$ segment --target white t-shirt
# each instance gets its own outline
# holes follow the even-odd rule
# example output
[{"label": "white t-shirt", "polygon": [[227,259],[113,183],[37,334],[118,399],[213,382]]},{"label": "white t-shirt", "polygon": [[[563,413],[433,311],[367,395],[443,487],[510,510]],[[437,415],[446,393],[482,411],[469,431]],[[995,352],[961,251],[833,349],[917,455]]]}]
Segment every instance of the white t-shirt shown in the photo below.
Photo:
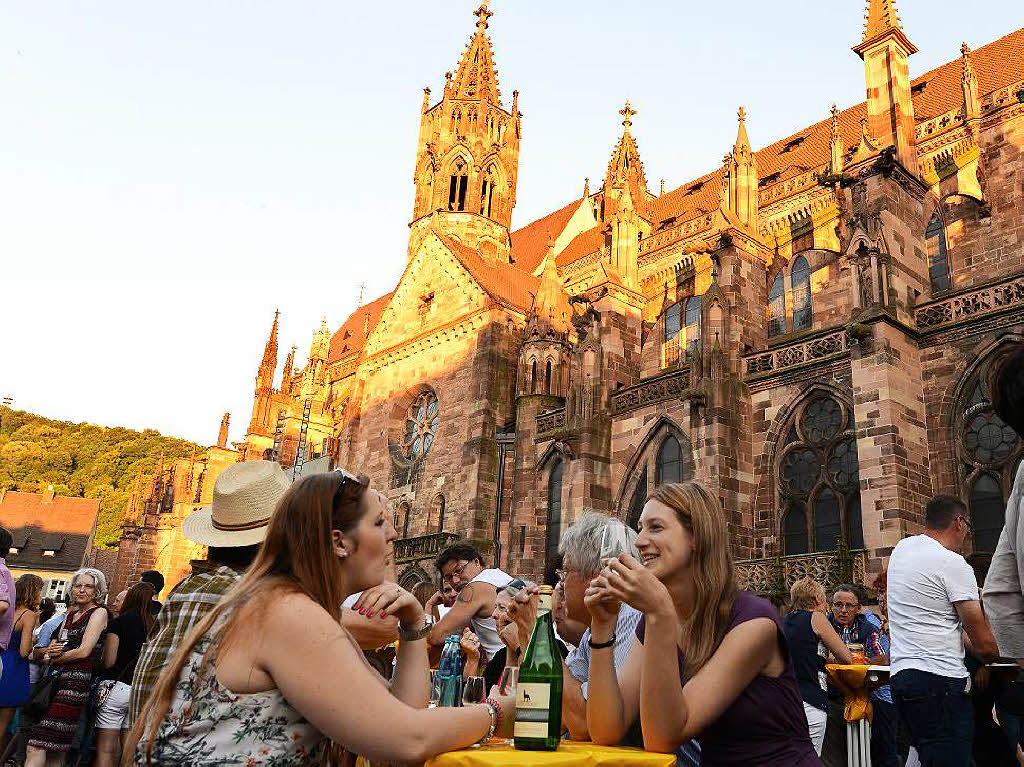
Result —
[{"label": "white t-shirt", "polygon": [[[480,618],[475,616],[470,622],[470,626],[479,639],[483,650],[486,654],[487,658],[491,658],[504,646],[499,637],[495,621],[493,617]],[[513,578],[499,569],[491,568],[482,571],[469,582],[481,582],[493,585],[496,589],[505,587]]]},{"label": "white t-shirt", "polygon": [[894,549],[890,558],[887,577],[887,600],[891,645],[890,660],[891,676],[905,669],[916,669],[951,678],[963,678],[969,676],[964,662],[964,648],[961,622],[954,606],[956,602],[980,599],[974,572],[961,555],[947,549],[936,540],[924,534],[902,539]]}]

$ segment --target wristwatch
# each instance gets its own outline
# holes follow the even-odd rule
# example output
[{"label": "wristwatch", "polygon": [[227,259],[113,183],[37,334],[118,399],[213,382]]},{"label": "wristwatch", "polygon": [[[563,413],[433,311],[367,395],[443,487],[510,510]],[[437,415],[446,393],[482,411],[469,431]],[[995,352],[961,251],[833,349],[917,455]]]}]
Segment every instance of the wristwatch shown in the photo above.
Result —
[{"label": "wristwatch", "polygon": [[423,619],[424,625],[419,629],[407,629],[399,624],[399,638],[401,642],[410,642],[419,640],[425,638],[431,631],[435,624],[435,619],[431,615],[424,613]]}]

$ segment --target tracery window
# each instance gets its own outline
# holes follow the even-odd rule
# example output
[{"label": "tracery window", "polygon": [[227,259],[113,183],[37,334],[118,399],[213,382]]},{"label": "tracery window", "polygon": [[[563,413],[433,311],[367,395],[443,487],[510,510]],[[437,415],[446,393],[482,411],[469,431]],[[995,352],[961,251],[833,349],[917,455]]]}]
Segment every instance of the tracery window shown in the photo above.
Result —
[{"label": "tracery window", "polygon": [[683,481],[683,459],[681,446],[675,436],[669,435],[662,444],[658,452],[656,462],[656,485],[679,482]]},{"label": "tracery window", "polygon": [[546,531],[546,557],[548,562],[557,555],[561,529],[561,514],[563,475],[564,462],[558,458],[551,469],[548,484],[548,507]]},{"label": "tracery window", "polygon": [[411,509],[410,505],[406,502],[402,502],[395,508],[394,517],[394,527],[401,538],[407,537],[410,513]]},{"label": "tracery window", "polygon": [[784,277],[781,271],[777,276],[769,292],[768,299],[768,337],[773,338],[786,333],[786,313]]},{"label": "tracery window", "polygon": [[487,217],[492,217],[494,205],[495,184],[495,173],[494,166],[490,166],[481,183],[480,214]]},{"label": "tracery window", "polygon": [[793,331],[798,331],[810,328],[812,318],[810,272],[809,265],[805,257],[799,256],[794,263],[791,272],[791,279],[793,298]]},{"label": "tracery window", "polygon": [[819,551],[835,550],[840,539],[851,549],[863,548],[859,487],[859,468],[852,408],[829,394],[823,393],[814,396],[799,407],[788,430],[778,462],[781,531],[784,553],[788,555]]},{"label": "tracery window", "polygon": [[928,256],[929,276],[932,294],[950,290],[950,279],[948,267],[947,244],[943,222],[938,212],[934,212],[929,222],[925,234],[926,251]]},{"label": "tracery window", "polygon": [[630,527],[637,529],[639,525],[639,519],[646,501],[648,490],[648,477],[646,467],[638,479],[631,498],[627,518],[627,522]]},{"label": "tracery window", "polygon": [[692,358],[696,350],[700,340],[701,326],[701,299],[697,296],[692,296],[685,303],[684,319],[685,323],[685,336],[686,348],[685,352],[687,360]]},{"label": "tracery window", "polygon": [[444,518],[446,502],[444,496],[440,494],[433,499],[428,517],[426,533],[429,534],[443,532],[444,526]]},{"label": "tracery window", "polygon": [[679,303],[675,303],[668,308],[665,313],[665,342],[670,341],[678,337],[681,327],[681,307]]},{"label": "tracery window", "polygon": [[448,206],[448,211],[465,211],[466,195],[468,178],[467,173],[469,172],[461,159],[457,161],[450,179]]},{"label": "tracery window", "polygon": [[403,445],[406,456],[412,459],[419,459],[425,457],[429,451],[434,441],[439,420],[437,396],[431,391],[424,391],[416,397],[407,414]]},{"label": "tracery window", "polygon": [[1005,505],[1019,464],[1024,453],[1024,445],[1014,430],[1003,422],[993,411],[987,387],[987,375],[990,362],[986,361],[974,372],[964,388],[965,400],[958,409],[956,446],[961,474],[962,497],[967,501],[972,525],[973,547],[975,551],[990,552],[994,550],[1004,523]]}]

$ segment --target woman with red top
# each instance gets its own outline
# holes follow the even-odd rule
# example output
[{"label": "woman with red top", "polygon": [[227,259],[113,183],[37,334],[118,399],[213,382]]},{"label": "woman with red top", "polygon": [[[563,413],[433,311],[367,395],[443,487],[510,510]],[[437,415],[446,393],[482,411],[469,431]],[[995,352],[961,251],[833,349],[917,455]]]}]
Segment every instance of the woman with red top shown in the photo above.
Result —
[{"label": "woman with red top", "polygon": [[[769,602],[736,588],[725,519],[717,499],[698,483],[691,482],[658,486],[643,508],[636,545],[641,561],[624,554],[611,562],[586,590],[585,602],[592,615],[590,679],[586,721],[593,741],[600,744],[617,744],[639,714],[646,750],[670,753],[694,737],[701,743],[702,764],[803,767],[821,764],[811,744],[800,692],[777,611]],[[643,612],[629,656],[617,677],[611,660],[618,603],[624,602]]]}]

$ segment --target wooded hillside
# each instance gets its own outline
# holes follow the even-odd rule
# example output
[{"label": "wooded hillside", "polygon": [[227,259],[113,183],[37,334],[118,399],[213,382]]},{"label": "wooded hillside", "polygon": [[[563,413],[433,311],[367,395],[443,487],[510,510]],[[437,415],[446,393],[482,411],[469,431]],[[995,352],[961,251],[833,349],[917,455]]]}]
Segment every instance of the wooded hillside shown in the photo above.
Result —
[{"label": "wooded hillside", "polygon": [[104,427],[91,424],[55,421],[26,412],[0,407],[0,487],[38,493],[52,483],[56,494],[101,499],[101,507],[96,539],[97,545],[114,544],[118,541],[123,513],[140,470],[146,480],[150,477],[162,455],[168,460],[188,456],[197,446],[185,440],[164,436],[154,430],[137,431],[121,427]]}]

